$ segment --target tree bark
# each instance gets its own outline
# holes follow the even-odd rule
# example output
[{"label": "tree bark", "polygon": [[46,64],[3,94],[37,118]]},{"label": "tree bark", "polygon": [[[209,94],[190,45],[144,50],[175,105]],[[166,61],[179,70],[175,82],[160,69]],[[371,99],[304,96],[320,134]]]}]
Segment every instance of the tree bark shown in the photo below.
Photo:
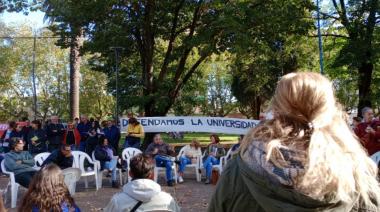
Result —
[{"label": "tree bark", "polygon": [[80,65],[81,61],[80,48],[82,47],[83,43],[83,32],[81,31],[79,35],[74,36],[71,41],[70,48],[70,119],[73,120],[76,118],[79,118],[79,98],[80,90],[79,92],[80,74]]},{"label": "tree bark", "polygon": [[358,86],[359,90],[359,96],[358,111],[358,115],[362,117],[361,110],[365,107],[371,107],[371,103],[370,96],[371,92],[370,88],[372,79],[373,65],[373,64],[369,62],[362,62],[361,66],[359,68]]}]

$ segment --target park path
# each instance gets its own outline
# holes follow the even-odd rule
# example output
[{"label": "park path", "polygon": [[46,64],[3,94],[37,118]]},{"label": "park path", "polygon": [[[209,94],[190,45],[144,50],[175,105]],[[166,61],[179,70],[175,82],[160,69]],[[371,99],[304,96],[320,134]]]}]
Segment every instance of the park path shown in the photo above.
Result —
[{"label": "park path", "polygon": [[[181,211],[188,212],[196,211],[198,212],[207,211],[208,204],[212,194],[214,192],[215,186],[211,185],[206,185],[203,183],[195,181],[195,177],[190,173],[186,175],[184,184],[178,184],[173,187],[162,186],[162,190],[169,193],[174,197],[181,208]],[[77,191],[74,197],[76,202],[83,212],[92,211],[102,211],[114,194],[121,191],[121,189],[116,189],[112,188],[109,180],[103,177],[103,187],[96,192],[94,183],[92,183],[90,177],[89,188],[85,189],[83,180],[79,181],[77,185]],[[0,179],[0,188],[4,189],[8,181],[7,177],[2,176]],[[19,204],[26,189],[22,188],[19,190],[18,203]],[[6,207],[10,208],[10,193],[7,194]],[[161,175],[159,179],[159,184],[164,185],[164,179]],[[16,212],[16,209],[11,209],[10,212]]]}]

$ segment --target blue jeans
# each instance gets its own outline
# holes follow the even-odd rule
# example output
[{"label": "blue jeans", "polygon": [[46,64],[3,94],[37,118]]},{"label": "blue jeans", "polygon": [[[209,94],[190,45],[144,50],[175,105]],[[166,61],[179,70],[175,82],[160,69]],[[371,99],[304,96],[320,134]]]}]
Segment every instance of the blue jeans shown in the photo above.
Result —
[{"label": "blue jeans", "polygon": [[168,182],[173,180],[172,171],[172,169],[173,161],[165,157],[158,155],[156,157],[155,155],[156,166],[159,167],[166,167],[166,178]]},{"label": "blue jeans", "polygon": [[86,152],[86,141],[81,141],[79,146],[79,150],[83,152]]},{"label": "blue jeans", "polygon": [[112,171],[112,174],[111,175],[112,181],[116,181],[117,176],[116,169],[117,160],[115,159],[110,160],[112,161],[106,161],[104,164],[104,169],[107,169]]},{"label": "blue jeans", "polygon": [[220,162],[219,160],[212,156],[208,156],[206,160],[204,161],[203,165],[206,171],[206,175],[207,179],[211,179],[212,170],[212,166],[215,165],[219,164]]},{"label": "blue jeans", "polygon": [[191,164],[192,164],[191,158],[190,158],[186,156],[181,156],[180,158],[180,162],[179,171],[180,173],[184,173],[184,172],[186,165]]}]

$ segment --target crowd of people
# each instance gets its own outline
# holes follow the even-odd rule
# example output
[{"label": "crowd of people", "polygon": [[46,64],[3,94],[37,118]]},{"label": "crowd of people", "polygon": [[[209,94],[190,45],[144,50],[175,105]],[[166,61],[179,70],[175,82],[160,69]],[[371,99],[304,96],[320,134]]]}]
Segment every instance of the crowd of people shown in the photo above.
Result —
[{"label": "crowd of people", "polygon": [[[273,112],[273,119],[264,120],[255,128],[239,139],[239,143],[233,146],[231,150],[235,152],[224,169],[210,202],[208,211],[359,211],[380,211],[380,187],[378,179],[378,167],[367,155],[378,151],[380,121],[374,118],[372,109],[364,108],[362,112],[364,121],[354,118],[354,130],[349,126],[346,113],[341,109],[334,96],[332,84],[327,78],[319,74],[307,72],[286,74],[278,83],[271,105]],[[113,171],[116,163],[115,158],[119,146],[120,132],[112,128],[116,124],[108,123],[107,129],[100,127],[93,131],[97,123],[87,121],[86,117],[81,117],[81,122],[65,129],[66,133],[63,144],[46,148],[53,151],[38,172],[33,169],[34,161],[32,156],[40,148],[37,144],[47,140],[51,144],[49,138],[44,139],[40,137],[43,133],[38,123],[33,127],[34,133],[27,137],[29,146],[25,149],[23,138],[15,136],[13,131],[7,132],[5,136],[9,143],[10,152],[5,155],[6,168],[15,173],[16,181],[28,188],[20,207],[21,211],[80,211],[64,183],[61,169],[68,167],[72,159],[71,150],[76,149],[88,152],[91,135],[105,134],[99,137],[93,150],[96,158],[100,159],[102,168],[112,171],[112,180],[116,179],[116,175]],[[167,186],[175,184],[172,173],[173,163],[179,163],[178,180],[182,184],[186,165],[194,163],[201,156],[206,175],[205,184],[210,183],[212,176],[212,166],[220,163],[220,158],[226,155],[225,149],[217,135],[211,135],[209,143],[203,155],[198,141],[194,140],[184,148],[184,152],[178,161],[174,160],[175,152],[173,147],[164,142],[160,134],[156,134],[144,153],[136,155],[129,162],[129,175],[133,180],[124,185],[121,192],[114,195],[104,209],[109,212],[126,211],[179,211],[180,209],[174,198],[161,190],[161,186],[153,180],[155,166],[166,168]],[[128,129],[124,147],[138,147],[144,134],[142,126],[132,120],[132,125]],[[59,132],[59,128],[53,128],[52,132]]]}]

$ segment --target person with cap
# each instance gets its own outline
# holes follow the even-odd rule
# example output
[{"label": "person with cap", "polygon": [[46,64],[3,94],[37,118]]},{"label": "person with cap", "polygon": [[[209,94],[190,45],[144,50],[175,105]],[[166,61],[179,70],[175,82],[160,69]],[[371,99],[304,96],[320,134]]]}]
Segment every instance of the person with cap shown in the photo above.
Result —
[{"label": "person with cap", "polygon": [[7,171],[14,173],[15,177],[15,181],[24,187],[28,188],[30,182],[36,172],[35,168],[34,170],[35,161],[32,155],[27,151],[23,151],[24,146],[24,142],[21,138],[15,137],[10,140],[10,145],[11,151],[6,154],[4,160],[4,164]]}]

